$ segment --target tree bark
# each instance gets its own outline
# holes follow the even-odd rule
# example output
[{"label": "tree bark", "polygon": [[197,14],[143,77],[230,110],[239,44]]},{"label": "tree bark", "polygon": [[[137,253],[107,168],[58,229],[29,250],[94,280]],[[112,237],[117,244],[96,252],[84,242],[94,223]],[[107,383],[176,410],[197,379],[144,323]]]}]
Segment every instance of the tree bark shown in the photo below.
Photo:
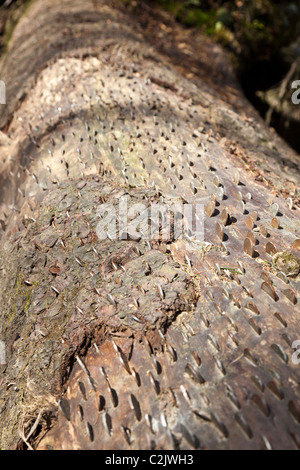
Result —
[{"label": "tree bark", "polygon": [[[299,448],[299,366],[291,360],[300,331],[297,298],[299,294],[299,157],[264,123],[242,95],[224,50],[199,34],[183,30],[168,17],[139,7],[133,16],[120,3],[97,0],[34,0],[14,31],[0,69],[0,78],[7,84],[7,105],[1,105],[0,213],[1,225],[0,270],[0,340],[6,345],[6,365],[0,366],[0,448],[168,449],[213,448]],[[201,203],[205,205],[205,239],[203,243],[169,238],[146,242],[144,238],[100,241],[97,236],[98,208],[106,202],[117,208],[121,196],[127,196],[129,203]]]}]

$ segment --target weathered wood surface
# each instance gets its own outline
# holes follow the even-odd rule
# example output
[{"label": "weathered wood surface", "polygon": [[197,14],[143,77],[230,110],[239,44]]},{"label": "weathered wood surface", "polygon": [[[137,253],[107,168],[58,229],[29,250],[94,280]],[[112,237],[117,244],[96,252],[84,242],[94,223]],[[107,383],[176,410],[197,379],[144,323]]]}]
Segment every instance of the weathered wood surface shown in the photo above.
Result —
[{"label": "weathered wood surface", "polygon": [[[296,448],[300,446],[299,365],[292,363],[293,342],[300,337],[298,301],[300,286],[297,264],[299,249],[299,157],[266,126],[242,96],[223,50],[200,36],[192,36],[163,17],[132,17],[116,3],[101,1],[36,0],[16,28],[0,68],[0,75],[7,85],[7,105],[1,107],[0,213],[1,223],[0,274],[0,339],[7,345],[7,365],[0,368],[0,448],[30,447],[35,448]],[[149,244],[142,240],[102,242],[96,237],[97,209],[104,201],[117,205],[120,197],[127,194],[131,202],[167,201],[204,202],[208,208],[205,218],[205,243],[200,246],[192,242],[167,240]],[[273,255],[286,251],[291,254],[284,257]]]}]

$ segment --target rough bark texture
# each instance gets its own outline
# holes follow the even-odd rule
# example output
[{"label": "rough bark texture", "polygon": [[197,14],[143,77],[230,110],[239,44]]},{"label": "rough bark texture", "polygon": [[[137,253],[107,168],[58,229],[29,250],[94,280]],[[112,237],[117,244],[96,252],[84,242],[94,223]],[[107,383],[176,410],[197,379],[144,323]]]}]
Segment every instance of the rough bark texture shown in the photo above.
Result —
[{"label": "rough bark texture", "polygon": [[[299,157],[264,124],[240,93],[224,51],[218,46],[173,24],[169,18],[140,11],[134,19],[118,3],[101,1],[36,0],[17,25],[0,68],[0,75],[7,85],[7,105],[1,108],[0,213],[1,223],[0,274],[0,339],[7,345],[7,365],[0,368],[0,447],[5,449],[25,446],[35,448],[299,448],[299,366],[292,363],[293,341],[299,339],[299,188]],[[105,201],[115,205],[124,194],[133,202],[205,202],[205,242],[200,245],[192,242],[168,239],[149,243],[143,240],[101,241],[96,237],[97,209]]]}]

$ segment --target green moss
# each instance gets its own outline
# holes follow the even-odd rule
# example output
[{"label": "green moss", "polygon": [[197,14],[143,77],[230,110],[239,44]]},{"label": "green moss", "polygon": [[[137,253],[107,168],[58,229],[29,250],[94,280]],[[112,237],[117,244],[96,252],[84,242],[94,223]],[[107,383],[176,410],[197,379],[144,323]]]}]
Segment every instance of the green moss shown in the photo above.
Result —
[{"label": "green moss", "polygon": [[32,293],[32,289],[31,289],[27,296],[26,303],[24,309],[24,311],[26,315],[27,317],[28,315],[31,302]]},{"label": "green moss", "polygon": [[[11,39],[16,26],[24,15],[28,10],[31,5],[35,0],[18,0],[11,8],[9,14],[5,27],[5,30],[0,42],[1,59],[3,59],[7,52],[8,46]],[[0,15],[3,8],[3,6],[0,10]]]},{"label": "green moss", "polygon": [[[202,29],[205,33],[224,45],[234,52],[241,64],[244,58],[246,66],[250,61],[265,60],[270,59],[279,52],[281,48],[293,42],[299,33],[299,6],[296,2],[281,0],[274,2],[270,0],[248,0],[240,3],[238,7],[236,0],[229,0],[225,2],[221,0],[208,1],[200,0],[156,0],[149,2],[149,5],[155,5],[172,13],[176,20],[189,27],[197,27]],[[139,2],[135,0],[119,0],[130,6],[132,10],[139,7]]]},{"label": "green moss", "polygon": [[216,15],[214,11],[206,12],[199,9],[191,9],[187,10],[181,10],[180,15],[177,15],[177,19],[178,19],[183,23],[188,26],[193,26],[205,28],[205,30],[210,30],[214,28],[215,20]]},{"label": "green moss", "polygon": [[275,254],[272,261],[273,268],[284,273],[286,276],[291,277],[296,277],[299,275],[300,271],[300,258],[299,258],[288,251],[284,251],[286,252],[280,252]]},{"label": "green moss", "polygon": [[16,274],[16,280],[15,285],[11,299],[11,307],[9,315],[7,318],[6,323],[7,328],[12,323],[15,317],[17,309],[18,302],[20,302],[21,297],[21,303],[24,305],[23,310],[26,316],[28,316],[32,295],[33,290],[35,286],[26,286],[21,272],[16,273]]}]

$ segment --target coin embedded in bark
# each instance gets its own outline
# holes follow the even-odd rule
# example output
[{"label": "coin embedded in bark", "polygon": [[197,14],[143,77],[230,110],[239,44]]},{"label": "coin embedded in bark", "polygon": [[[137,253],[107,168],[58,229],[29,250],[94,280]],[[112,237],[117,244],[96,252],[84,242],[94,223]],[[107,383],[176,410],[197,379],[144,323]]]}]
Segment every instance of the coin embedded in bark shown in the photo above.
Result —
[{"label": "coin embedded in bark", "polygon": [[278,251],[273,243],[269,242],[266,245],[265,250],[268,254],[272,255],[272,256],[276,254]]},{"label": "coin embedded in bark", "polygon": [[290,289],[286,289],[282,291],[284,295],[288,298],[293,305],[297,304],[297,298],[294,291]]},{"label": "coin embedded in bark", "polygon": [[290,210],[294,209],[293,208],[293,201],[291,197],[288,197],[286,201]]},{"label": "coin embedded in bark", "polygon": [[49,272],[54,275],[58,275],[59,274],[61,270],[60,268],[56,266],[53,266],[49,268]]},{"label": "coin embedded in bark", "polygon": [[279,205],[277,203],[273,203],[270,207],[270,211],[273,216],[276,217],[279,211]]},{"label": "coin embedded in bark", "polygon": [[259,228],[259,230],[262,236],[266,238],[268,237],[268,232],[265,226],[263,225],[262,224]]},{"label": "coin embedded in bark", "polygon": [[244,241],[244,251],[248,256],[253,257],[254,255],[254,249],[252,241],[248,238],[247,237]]},{"label": "coin embedded in bark", "polygon": [[265,292],[275,301],[279,300],[275,290],[273,286],[272,286],[266,282],[263,282],[261,286],[261,289]]},{"label": "coin embedded in bark", "polygon": [[239,201],[238,205],[238,209],[243,215],[245,211],[245,205],[244,201]]},{"label": "coin embedded in bark", "polygon": [[240,175],[238,171],[237,170],[234,174],[233,179],[234,184],[239,185],[240,181]]},{"label": "coin embedded in bark", "polygon": [[293,243],[291,247],[293,247],[291,248],[299,251],[300,251],[300,239],[296,239]]},{"label": "coin embedded in bark", "polygon": [[256,244],[256,238],[253,232],[249,231],[246,236],[246,238],[249,238],[253,245],[254,247]]},{"label": "coin embedded in bark", "polygon": [[212,217],[215,211],[215,209],[216,205],[214,201],[210,201],[205,208],[205,210],[206,214],[210,217]]},{"label": "coin embedded in bark", "polygon": [[224,231],[221,224],[218,222],[217,221],[216,228],[216,233],[219,239],[222,241],[224,240]]},{"label": "coin embedded in bark", "polygon": [[230,223],[230,213],[227,208],[226,208],[222,210],[221,215],[221,221],[224,226],[229,225]]},{"label": "coin embedded in bark", "polygon": [[245,305],[246,308],[250,310],[257,315],[260,315],[260,311],[259,311],[257,306],[252,302],[251,301],[249,302]]},{"label": "coin embedded in bark", "polygon": [[236,196],[237,200],[239,201],[243,201],[243,196],[241,192],[239,191]]},{"label": "coin embedded in bark", "polygon": [[250,216],[248,216],[245,221],[246,226],[251,230],[253,229],[254,225],[254,221],[252,217]]},{"label": "coin embedded in bark", "polygon": [[213,184],[217,187],[221,186],[220,185],[220,180],[218,176],[216,175],[215,175],[212,181]]},{"label": "coin embedded in bark", "polygon": [[252,212],[248,215],[253,219],[254,223],[258,218],[258,216],[257,212],[253,211],[255,212]]},{"label": "coin embedded in bark", "polygon": [[279,229],[280,225],[280,223],[277,217],[274,217],[271,222],[271,224],[275,229]]}]

